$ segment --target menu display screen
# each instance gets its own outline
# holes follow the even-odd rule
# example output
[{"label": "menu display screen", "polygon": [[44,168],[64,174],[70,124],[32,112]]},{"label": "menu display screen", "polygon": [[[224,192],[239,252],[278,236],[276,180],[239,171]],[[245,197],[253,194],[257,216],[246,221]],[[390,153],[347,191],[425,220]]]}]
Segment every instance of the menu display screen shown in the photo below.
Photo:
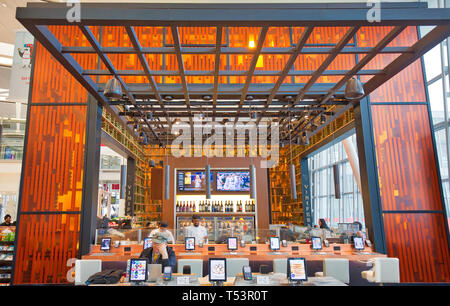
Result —
[{"label": "menu display screen", "polygon": [[[184,192],[185,191],[189,192],[190,191],[206,191],[206,176],[205,171],[192,171],[177,171],[177,185],[178,191]],[[211,172],[211,183],[213,180],[213,172]]]},{"label": "menu display screen", "polygon": [[311,238],[312,248],[314,250],[321,250],[322,248],[322,242],[320,237],[313,237]]},{"label": "menu display screen", "polygon": [[216,191],[231,191],[246,192],[250,191],[250,175],[249,171],[228,171],[224,172],[217,172],[216,183]]},{"label": "menu display screen", "polygon": [[111,238],[102,238],[101,243],[101,245],[100,250],[105,251],[109,251],[111,247]]},{"label": "menu display screen", "polygon": [[355,237],[354,240],[354,246],[356,250],[364,250],[365,248],[364,242],[363,238],[359,237]]},{"label": "menu display screen", "polygon": [[147,260],[143,259],[131,259],[130,266],[130,273],[129,271],[130,278],[130,282],[137,282],[146,281],[147,279]]},{"label": "menu display screen", "polygon": [[238,248],[238,242],[237,237],[229,237],[228,236],[227,241],[228,250],[237,250]]},{"label": "menu display screen", "polygon": [[211,282],[216,281],[226,281],[226,259],[222,258],[216,258],[212,259],[209,259],[209,279]]},{"label": "menu display screen", "polygon": [[292,281],[307,281],[306,262],[304,258],[288,258],[288,278]]},{"label": "menu display screen", "polygon": [[148,248],[152,247],[152,239],[151,237],[147,237],[145,238],[144,239],[144,244],[143,248],[144,250]]},{"label": "menu display screen", "polygon": [[185,240],[185,250],[194,250],[195,248],[195,237],[186,237]]},{"label": "menu display screen", "polygon": [[280,248],[280,241],[279,237],[270,237],[270,249],[273,250],[279,250]]}]

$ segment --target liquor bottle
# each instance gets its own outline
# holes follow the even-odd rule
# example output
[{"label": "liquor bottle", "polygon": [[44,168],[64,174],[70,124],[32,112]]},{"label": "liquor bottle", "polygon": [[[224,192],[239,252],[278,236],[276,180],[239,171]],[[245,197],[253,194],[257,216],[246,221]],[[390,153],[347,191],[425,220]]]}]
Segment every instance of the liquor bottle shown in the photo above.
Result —
[{"label": "liquor bottle", "polygon": [[252,212],[255,212],[255,207],[256,209],[254,199],[252,202]]},{"label": "liquor bottle", "polygon": [[176,212],[179,212],[179,203],[177,200],[176,207]]}]

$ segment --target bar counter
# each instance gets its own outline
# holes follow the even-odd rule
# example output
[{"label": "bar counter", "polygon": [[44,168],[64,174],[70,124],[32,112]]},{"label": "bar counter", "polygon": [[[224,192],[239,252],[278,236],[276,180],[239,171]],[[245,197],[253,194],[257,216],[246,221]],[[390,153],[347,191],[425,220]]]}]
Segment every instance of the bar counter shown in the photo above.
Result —
[{"label": "bar counter", "polygon": [[[199,247],[192,251],[185,251],[185,244],[174,244],[169,246],[173,248],[176,254],[177,259],[203,259],[203,272],[204,276],[208,274],[208,258],[237,258],[241,257],[248,258],[252,271],[258,272],[261,265],[268,265],[273,272],[273,260],[292,257],[302,257],[306,259],[307,265],[307,273],[309,277],[313,277],[315,273],[323,270],[323,258],[347,258],[349,261],[350,285],[372,285],[360,276],[362,271],[371,269],[369,261],[377,257],[388,257],[384,254],[376,253],[372,248],[366,247],[364,251],[356,252],[351,244],[332,244],[328,247],[324,247],[321,251],[313,251],[310,244],[291,243],[286,247],[282,247],[277,251],[271,251],[268,244],[248,244],[244,248],[240,248],[234,252],[229,251],[226,244],[210,244]],[[143,245],[133,244],[128,245],[122,245],[117,248],[113,246],[108,253],[100,251],[100,245],[91,245],[91,252],[87,255],[82,256],[82,259],[98,259],[102,260],[102,269],[126,269],[126,261],[131,258],[137,258],[142,251]],[[340,252],[334,251],[336,246],[340,246]],[[214,247],[214,251],[207,251],[210,247]],[[256,247],[256,251],[251,251],[251,247]],[[298,250],[291,249],[297,247]]]},{"label": "bar counter", "polygon": [[[386,257],[386,255],[374,252],[372,248],[366,247],[364,251],[356,252],[351,244],[332,244],[328,247],[324,247],[321,251],[313,251],[310,244],[291,243],[286,247],[281,246],[279,251],[271,251],[268,244],[247,244],[244,248],[240,247],[236,252],[229,251],[226,244],[209,244],[202,247],[196,246],[196,249],[192,251],[185,251],[185,244],[173,244],[168,246],[173,248],[176,254],[177,259],[199,259],[208,260],[208,258],[221,257],[221,258],[246,257],[251,261],[258,260],[272,260],[277,258],[292,257],[303,257],[307,260],[320,260],[326,257],[341,258],[346,258],[350,260],[368,260],[377,257]],[[84,255],[81,259],[100,259],[103,261],[125,261],[129,259],[138,257],[142,251],[143,246],[138,244],[132,244],[128,245],[122,245],[117,248],[113,246],[109,252],[102,252],[99,245],[91,245],[91,251],[88,255]],[[340,251],[333,251],[336,246],[340,247]],[[256,247],[256,251],[250,249]],[[293,250],[296,246],[299,250]],[[213,247],[215,250],[208,250]]]}]

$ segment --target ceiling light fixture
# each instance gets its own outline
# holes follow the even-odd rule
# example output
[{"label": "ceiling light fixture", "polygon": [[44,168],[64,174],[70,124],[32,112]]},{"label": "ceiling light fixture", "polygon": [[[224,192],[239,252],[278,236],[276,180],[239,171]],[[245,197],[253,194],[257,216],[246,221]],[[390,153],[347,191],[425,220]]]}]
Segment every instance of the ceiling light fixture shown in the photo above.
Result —
[{"label": "ceiling light fixture", "polygon": [[352,77],[349,81],[348,79],[345,90],[345,98],[352,100],[356,100],[361,99],[364,95],[365,93],[362,84],[356,77]]},{"label": "ceiling light fixture", "polygon": [[103,93],[105,97],[113,99],[120,99],[122,96],[122,89],[120,83],[116,78],[109,79],[105,86],[104,91]]}]

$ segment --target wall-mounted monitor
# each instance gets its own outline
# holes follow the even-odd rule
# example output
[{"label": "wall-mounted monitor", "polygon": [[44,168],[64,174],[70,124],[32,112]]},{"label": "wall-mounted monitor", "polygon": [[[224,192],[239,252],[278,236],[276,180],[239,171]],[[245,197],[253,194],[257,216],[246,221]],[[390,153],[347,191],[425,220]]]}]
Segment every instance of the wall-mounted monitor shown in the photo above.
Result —
[{"label": "wall-mounted monitor", "polygon": [[288,275],[287,275],[289,280],[294,282],[299,281],[307,281],[307,277],[306,262],[305,258],[288,258]]},{"label": "wall-mounted monitor", "polygon": [[250,171],[216,171],[216,191],[223,192],[250,192]]},{"label": "wall-mounted monitor", "polygon": [[[177,191],[182,192],[197,192],[206,191],[206,176],[205,171],[197,170],[177,170]],[[213,172],[211,172],[211,183],[213,180]]]}]

